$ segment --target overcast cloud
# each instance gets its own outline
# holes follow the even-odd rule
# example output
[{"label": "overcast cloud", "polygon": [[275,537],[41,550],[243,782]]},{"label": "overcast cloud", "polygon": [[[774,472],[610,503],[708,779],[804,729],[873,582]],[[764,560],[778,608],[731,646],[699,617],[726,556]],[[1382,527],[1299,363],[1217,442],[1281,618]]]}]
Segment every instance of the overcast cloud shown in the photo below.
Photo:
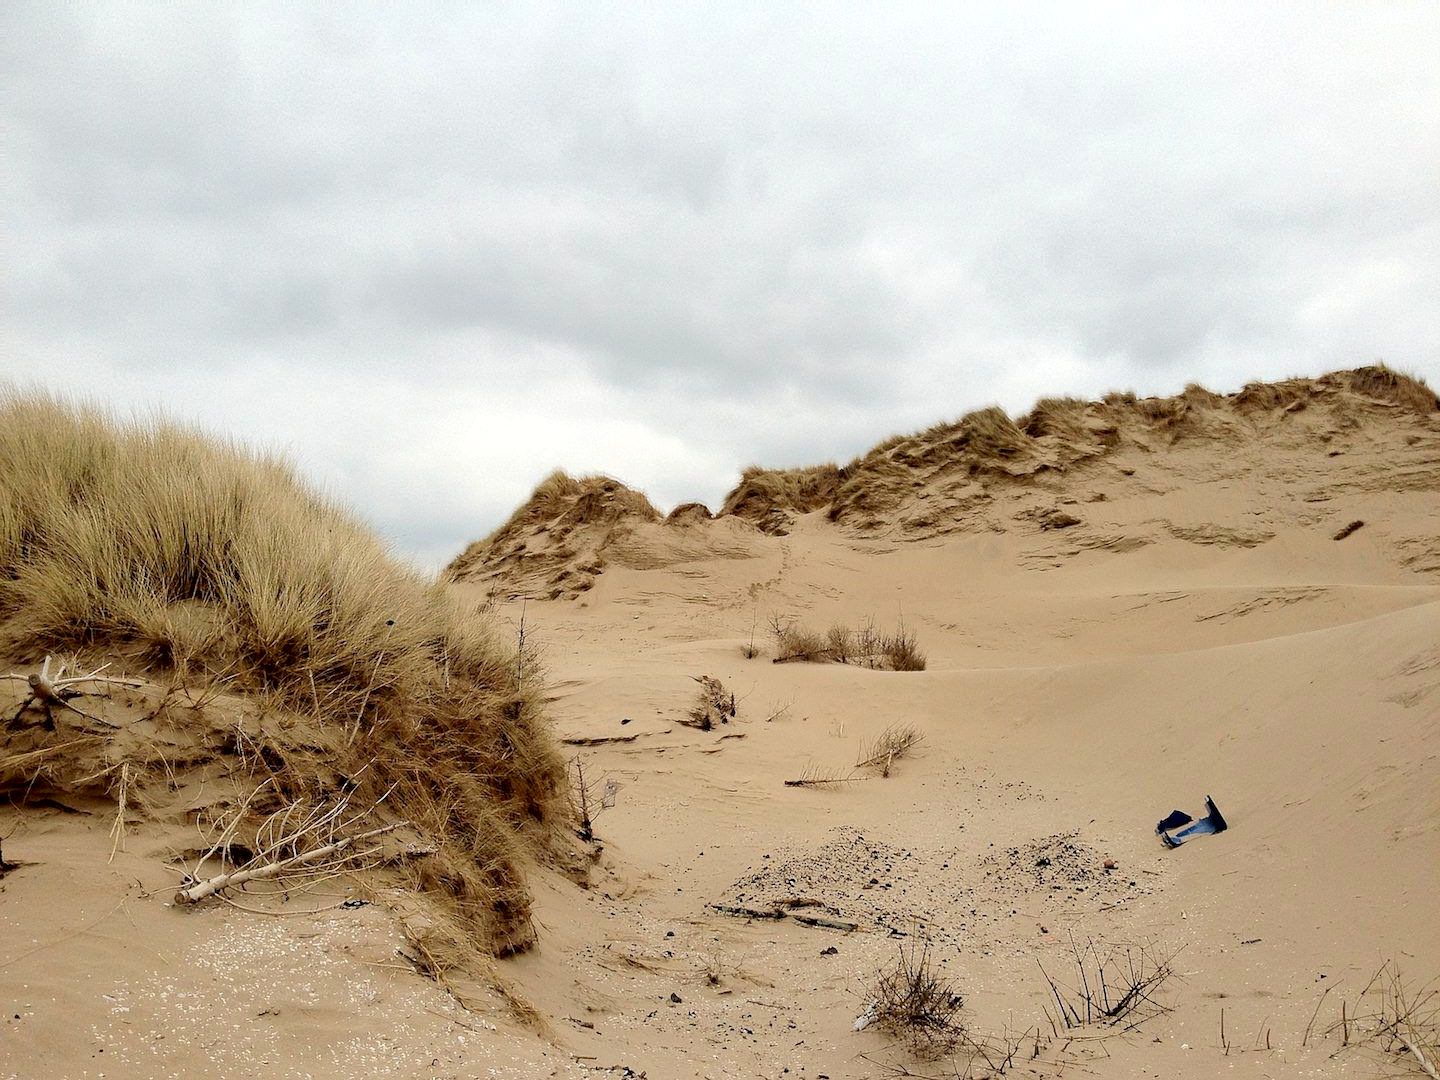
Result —
[{"label": "overcast cloud", "polygon": [[835,5],[98,5],[8,3],[3,10],[5,329],[0,378],[168,412],[255,444],[287,450],[310,476],[374,523],[404,555],[434,568],[498,523],[550,468],[611,472],[663,503],[719,500],[745,464],[794,465],[853,456],[881,438],[997,401],[1014,411],[1049,393],[1172,392],[1194,379],[1215,387],[1383,360],[1440,379],[1440,5]]}]

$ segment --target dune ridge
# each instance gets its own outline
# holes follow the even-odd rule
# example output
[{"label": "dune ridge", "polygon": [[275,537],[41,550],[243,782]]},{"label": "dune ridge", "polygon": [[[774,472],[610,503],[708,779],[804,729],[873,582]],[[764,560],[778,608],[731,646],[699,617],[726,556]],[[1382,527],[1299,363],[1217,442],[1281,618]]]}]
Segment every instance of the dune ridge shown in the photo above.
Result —
[{"label": "dune ridge", "polygon": [[[611,477],[572,478],[559,471],[546,479],[502,527],[471,545],[445,569],[449,581],[488,582],[494,594],[573,599],[593,587],[596,578],[636,534],[657,523],[707,526],[737,521],[766,536],[786,536],[800,517],[815,515],[854,534],[920,540],[958,531],[1004,528],[991,509],[1000,491],[1044,487],[1063,475],[1073,487],[1108,460],[1132,449],[1159,458],[1178,446],[1210,448],[1219,459],[1232,457],[1237,443],[1262,454],[1264,446],[1327,445],[1338,436],[1366,425],[1405,428],[1436,416],[1440,399],[1422,380],[1377,364],[1308,378],[1253,383],[1225,396],[1193,384],[1173,397],[1138,398],[1132,393],[1112,393],[1097,401],[1048,396],[1017,418],[992,405],[911,435],[890,437],[845,465],[827,464],[791,469],[746,468],[713,517],[701,503],[686,503],[664,519],[644,494]],[[748,547],[731,528],[722,547],[742,555]],[[1061,522],[1051,510],[1048,528]]]}]

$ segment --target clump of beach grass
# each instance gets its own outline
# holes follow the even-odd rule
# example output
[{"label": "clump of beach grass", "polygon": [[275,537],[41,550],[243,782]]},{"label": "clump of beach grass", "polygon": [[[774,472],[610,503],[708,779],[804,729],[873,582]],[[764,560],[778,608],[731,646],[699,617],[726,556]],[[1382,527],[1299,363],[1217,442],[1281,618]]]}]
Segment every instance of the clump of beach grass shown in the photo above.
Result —
[{"label": "clump of beach grass", "polygon": [[[276,797],[346,795],[357,805],[379,806],[425,836],[432,853],[403,870],[412,887],[443,903],[465,938],[454,951],[514,952],[534,940],[522,865],[526,855],[550,850],[569,815],[565,770],[542,714],[543,688],[527,651],[502,642],[484,614],[455,601],[440,584],[400,564],[357,518],[307,486],[287,462],[164,420],[120,420],[103,411],[40,394],[9,392],[0,397],[0,649],[14,664],[37,663],[47,654],[85,656],[158,683],[183,672],[223,673],[226,694],[261,716],[283,714],[253,765],[276,777]],[[45,759],[48,782],[64,785],[68,772],[60,732]],[[210,754],[228,754],[217,738]],[[186,714],[198,725],[204,709]]]}]

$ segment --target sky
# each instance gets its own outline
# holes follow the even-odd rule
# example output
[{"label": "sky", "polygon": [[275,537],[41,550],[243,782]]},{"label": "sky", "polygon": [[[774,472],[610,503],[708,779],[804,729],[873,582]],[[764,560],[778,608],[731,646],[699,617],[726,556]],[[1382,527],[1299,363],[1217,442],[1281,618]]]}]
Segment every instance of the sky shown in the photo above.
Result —
[{"label": "sky", "polygon": [[293,459],[314,483],[371,522],[400,556],[433,570],[502,521],[551,469],[616,475],[664,507],[695,499],[717,507],[744,467],[845,461],[882,439],[995,403],[1020,413],[1042,395],[1175,392],[1193,380],[1217,389],[1382,360],[1440,383],[1440,4],[1427,3],[747,4],[10,3],[0,13],[4,273],[0,381],[171,416]]}]

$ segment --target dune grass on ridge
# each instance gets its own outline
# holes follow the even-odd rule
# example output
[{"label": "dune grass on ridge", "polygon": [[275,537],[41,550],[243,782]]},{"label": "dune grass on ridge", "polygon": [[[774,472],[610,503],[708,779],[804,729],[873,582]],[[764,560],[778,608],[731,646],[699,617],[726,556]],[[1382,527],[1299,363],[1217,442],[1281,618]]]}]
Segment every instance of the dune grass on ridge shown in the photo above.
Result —
[{"label": "dune grass on ridge", "polygon": [[7,392],[0,402],[0,650],[18,663],[65,651],[115,659],[139,673],[224,673],[227,688],[292,713],[273,752],[283,764],[277,789],[321,791],[336,772],[378,792],[394,786],[390,805],[436,843],[437,854],[414,869],[415,885],[445,900],[477,947],[507,952],[529,941],[528,899],[520,867],[524,851],[544,848],[567,813],[563,766],[540,715],[540,683],[526,657],[496,639],[482,616],[462,610],[443,588],[399,564],[357,519],[304,486],[287,464],[166,422],[118,422],[103,412],[41,395]]}]

